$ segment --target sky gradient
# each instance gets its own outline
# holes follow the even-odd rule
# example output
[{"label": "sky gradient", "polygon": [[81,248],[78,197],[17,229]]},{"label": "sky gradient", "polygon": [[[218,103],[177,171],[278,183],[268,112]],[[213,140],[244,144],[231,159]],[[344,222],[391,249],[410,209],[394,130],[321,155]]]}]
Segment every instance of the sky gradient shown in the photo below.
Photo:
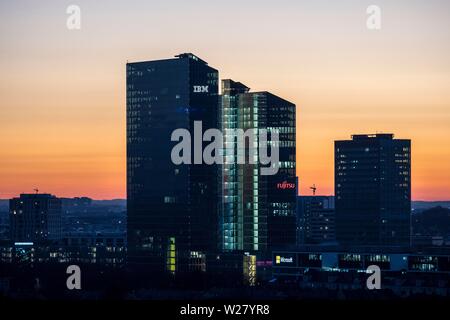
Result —
[{"label": "sky gradient", "polygon": [[[351,134],[384,132],[412,140],[412,184],[414,200],[450,200],[450,2],[437,0],[311,1],[165,1],[46,1],[0,0],[0,171],[0,198],[8,198],[35,188],[61,196],[89,196],[97,199],[126,198],[125,117],[125,65],[127,61],[151,60],[171,57],[182,52],[193,52],[219,70],[221,79],[228,78],[242,82],[254,90],[267,90],[295,103],[297,107],[297,168],[301,194],[310,194],[309,185],[316,184],[319,194],[334,194],[333,140],[349,139]],[[378,32],[366,29],[366,8],[372,3],[382,9],[382,28]],[[81,30],[69,31],[66,27],[66,9],[71,3],[81,7]]]}]

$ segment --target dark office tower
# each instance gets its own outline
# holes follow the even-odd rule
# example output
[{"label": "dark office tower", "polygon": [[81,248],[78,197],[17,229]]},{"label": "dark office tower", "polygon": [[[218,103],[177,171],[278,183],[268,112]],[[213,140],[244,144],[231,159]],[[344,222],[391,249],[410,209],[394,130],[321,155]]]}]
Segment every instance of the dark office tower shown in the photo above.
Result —
[{"label": "dark office tower", "polygon": [[[230,80],[222,80],[221,118],[222,130],[224,134],[224,151],[225,161],[221,171],[221,206],[219,210],[220,224],[220,246],[223,251],[246,251],[263,252],[275,248],[286,248],[296,243],[296,190],[295,169],[296,165],[295,150],[295,105],[268,92],[249,92],[249,88],[241,83]],[[239,164],[228,159],[236,159],[239,144],[235,133],[238,128],[244,131],[249,129],[257,133],[261,128],[269,131],[278,130],[279,134],[279,171],[273,175],[262,175],[260,160],[253,164],[248,161],[244,164]],[[259,136],[255,135],[255,145],[262,143]],[[249,155],[248,140],[245,145],[245,155]],[[258,149],[256,153],[249,156],[259,159]]]},{"label": "dark office tower", "polygon": [[172,149],[179,141],[171,141],[172,131],[181,128],[190,130],[193,146],[196,139],[194,135],[194,121],[202,121],[203,132],[209,128],[218,128],[218,71],[199,58],[189,53],[179,55],[172,59],[131,63],[127,63],[127,176],[128,254],[129,262],[154,263],[154,267],[160,267],[162,260],[169,271],[175,271],[184,258],[201,256],[204,251],[217,247],[217,166],[202,164],[174,164],[171,159]]},{"label": "dark office tower", "polygon": [[298,232],[297,239],[299,245],[304,244],[321,244],[335,242],[335,211],[334,196],[297,196],[297,218]]},{"label": "dark office tower", "polygon": [[337,239],[340,244],[349,245],[406,246],[410,244],[411,187],[411,144],[410,140],[393,139],[393,134],[378,134],[374,135],[353,135],[350,141],[335,141],[335,185],[336,225]]},{"label": "dark office tower", "polygon": [[45,242],[49,240],[57,240],[61,239],[61,216],[62,208],[60,199],[50,194],[21,194],[19,198],[14,198],[9,200],[10,222],[10,230],[11,240],[15,242],[29,242],[38,243]]}]

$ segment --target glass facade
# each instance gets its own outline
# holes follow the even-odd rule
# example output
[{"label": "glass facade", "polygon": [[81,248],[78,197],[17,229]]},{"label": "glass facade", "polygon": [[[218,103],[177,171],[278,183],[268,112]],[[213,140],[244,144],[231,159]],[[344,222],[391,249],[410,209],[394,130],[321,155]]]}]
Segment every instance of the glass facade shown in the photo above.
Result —
[{"label": "glass facade", "polygon": [[[172,59],[131,63],[127,63],[127,169],[128,255],[129,261],[151,263],[167,269],[172,272],[176,269],[175,262],[184,257],[189,258],[191,251],[204,251],[217,247],[217,232],[214,227],[217,223],[217,166],[204,164],[186,165],[175,165],[171,159],[171,150],[178,142],[171,142],[171,134],[176,129],[185,128],[194,136],[194,121],[202,121],[203,130],[218,127],[218,71],[197,57],[191,54],[182,54]],[[176,252],[172,249],[176,244]]]},{"label": "glass facade", "polygon": [[[241,83],[230,80],[223,80],[220,118],[224,135],[224,162],[221,172],[220,190],[221,200],[219,211],[221,228],[219,233],[221,249],[225,251],[265,251],[275,247],[284,247],[296,244],[296,217],[295,156],[295,105],[268,92],[249,92],[249,88]],[[268,150],[272,142],[279,148],[279,159],[280,167],[277,173],[273,175],[261,175],[261,168],[259,151],[258,147],[261,142],[258,134],[262,128],[270,132],[275,130],[279,131],[279,142],[273,142],[268,136]],[[236,137],[235,130],[251,131],[255,133],[243,144],[238,144]],[[245,163],[239,164],[234,157],[239,154],[243,154],[247,157]],[[250,154],[250,143],[254,143],[253,154]]]}]

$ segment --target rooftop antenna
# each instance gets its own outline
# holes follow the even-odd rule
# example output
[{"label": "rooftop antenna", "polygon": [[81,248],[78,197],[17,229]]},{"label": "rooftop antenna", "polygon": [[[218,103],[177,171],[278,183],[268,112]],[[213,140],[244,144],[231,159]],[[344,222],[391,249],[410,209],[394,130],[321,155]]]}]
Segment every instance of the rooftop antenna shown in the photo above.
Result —
[{"label": "rooftop antenna", "polygon": [[316,192],[317,189],[315,184],[312,184],[314,185],[309,188],[313,191],[313,195],[315,196]]}]

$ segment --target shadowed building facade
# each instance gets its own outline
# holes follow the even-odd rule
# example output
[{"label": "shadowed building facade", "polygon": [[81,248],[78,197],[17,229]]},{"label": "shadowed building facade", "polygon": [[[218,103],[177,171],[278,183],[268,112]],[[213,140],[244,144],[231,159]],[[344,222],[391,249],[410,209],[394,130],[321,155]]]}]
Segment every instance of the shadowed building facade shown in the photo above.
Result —
[{"label": "shadowed building facade", "polygon": [[317,196],[297,196],[297,219],[298,233],[297,240],[299,245],[310,244],[332,243],[336,240],[335,233],[335,221],[334,198],[333,196]]},{"label": "shadowed building facade", "polygon": [[136,264],[145,263],[174,272],[184,259],[197,259],[202,257],[205,251],[217,248],[217,166],[204,164],[176,165],[171,161],[171,151],[176,142],[171,142],[171,134],[176,129],[183,128],[189,130],[193,138],[194,121],[202,121],[203,130],[210,128],[217,128],[218,94],[218,71],[194,55],[187,52],[172,59],[131,63],[127,63],[127,167],[128,261]]},{"label": "shadowed building facade", "polygon": [[11,240],[14,242],[28,242],[39,243],[51,240],[60,240],[62,236],[61,215],[62,209],[61,200],[53,195],[47,194],[21,194],[19,198],[14,198],[9,201],[10,230]]},{"label": "shadowed building facade", "polygon": [[411,140],[394,139],[393,134],[376,134],[374,135],[353,135],[351,140],[335,141],[335,191],[336,233],[338,242],[342,245],[356,246],[361,245],[396,246],[410,246],[411,192]]}]

